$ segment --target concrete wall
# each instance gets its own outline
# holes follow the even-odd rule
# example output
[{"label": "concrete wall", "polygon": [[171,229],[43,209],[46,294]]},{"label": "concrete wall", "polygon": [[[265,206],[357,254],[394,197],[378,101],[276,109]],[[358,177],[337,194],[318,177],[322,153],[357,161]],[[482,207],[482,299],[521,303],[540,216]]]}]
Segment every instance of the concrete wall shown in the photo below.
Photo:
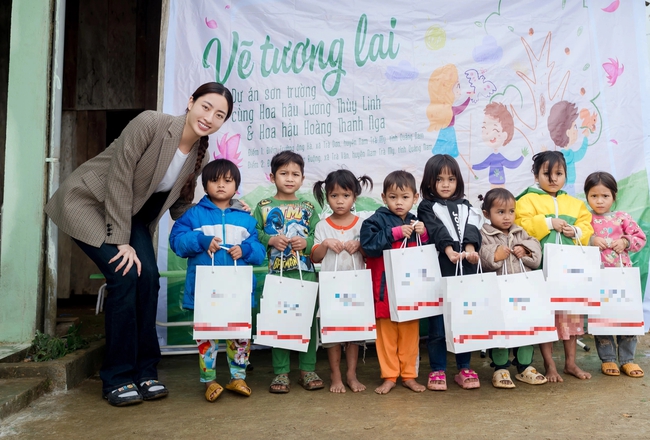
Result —
[{"label": "concrete wall", "polygon": [[32,339],[39,319],[42,284],[42,274],[41,269],[43,244],[45,188],[45,155],[47,150],[50,46],[52,29],[52,0],[19,0],[12,3],[7,112],[4,193],[0,255],[0,342],[26,342]]}]

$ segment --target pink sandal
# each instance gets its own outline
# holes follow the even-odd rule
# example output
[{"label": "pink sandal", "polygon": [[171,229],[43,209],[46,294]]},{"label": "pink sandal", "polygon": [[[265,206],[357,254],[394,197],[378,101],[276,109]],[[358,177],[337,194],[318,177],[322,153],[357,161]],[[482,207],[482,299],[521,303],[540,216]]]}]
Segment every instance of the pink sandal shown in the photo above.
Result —
[{"label": "pink sandal", "polygon": [[[445,371],[439,370],[441,371],[433,371],[429,373],[428,380],[427,389],[435,391],[443,391],[447,390],[446,377]],[[443,382],[441,383],[435,383],[437,382]]]},{"label": "pink sandal", "polygon": [[455,377],[455,382],[464,389],[470,389],[479,388],[480,384],[478,376],[474,370],[468,369],[461,369],[459,373]]}]

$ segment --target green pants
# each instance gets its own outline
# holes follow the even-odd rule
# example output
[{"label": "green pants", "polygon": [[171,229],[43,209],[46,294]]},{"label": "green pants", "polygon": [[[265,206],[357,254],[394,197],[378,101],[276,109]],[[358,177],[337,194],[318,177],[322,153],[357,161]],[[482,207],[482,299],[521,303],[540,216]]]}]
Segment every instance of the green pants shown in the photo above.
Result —
[{"label": "green pants", "polygon": [[[310,340],[307,352],[299,352],[299,367],[301,371],[311,372],[315,371],[316,363],[316,355],[318,340],[318,325],[316,317],[317,302],[312,322]],[[290,358],[291,350],[279,348],[272,348],[272,362],[274,370],[274,375],[290,373]],[[303,272],[303,280],[308,281],[316,281],[316,274],[312,272]],[[293,270],[284,273],[283,275],[291,278],[298,279],[299,275],[298,270]]]},{"label": "green pants", "polygon": [[523,372],[526,368],[532,364],[534,346],[524,346],[522,347],[514,348],[513,351],[514,358],[511,363],[509,359],[509,349],[501,348],[488,350],[489,355],[492,360],[491,366],[495,368],[495,370],[508,368],[511,364],[516,366],[518,373]]}]

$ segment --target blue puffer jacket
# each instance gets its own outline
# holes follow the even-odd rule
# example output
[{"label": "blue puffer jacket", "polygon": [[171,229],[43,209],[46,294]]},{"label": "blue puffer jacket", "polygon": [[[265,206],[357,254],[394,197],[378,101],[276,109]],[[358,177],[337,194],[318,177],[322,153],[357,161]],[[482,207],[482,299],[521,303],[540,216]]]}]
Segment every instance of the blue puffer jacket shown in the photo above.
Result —
[{"label": "blue puffer jacket", "polygon": [[208,196],[204,196],[197,205],[185,212],[175,223],[170,234],[170,246],[177,255],[183,258],[188,258],[188,264],[183,302],[183,308],[194,309],[194,296],[196,265],[211,265],[212,261],[207,251],[214,236],[222,238],[221,249],[214,255],[214,264],[221,266],[231,266],[235,264],[226,249],[236,245],[240,246],[242,250],[242,258],[238,261],[248,265],[258,265],[262,263],[266,255],[266,248],[259,242],[256,227],[256,220],[247,212],[240,209],[235,205],[223,210],[212,203]]}]

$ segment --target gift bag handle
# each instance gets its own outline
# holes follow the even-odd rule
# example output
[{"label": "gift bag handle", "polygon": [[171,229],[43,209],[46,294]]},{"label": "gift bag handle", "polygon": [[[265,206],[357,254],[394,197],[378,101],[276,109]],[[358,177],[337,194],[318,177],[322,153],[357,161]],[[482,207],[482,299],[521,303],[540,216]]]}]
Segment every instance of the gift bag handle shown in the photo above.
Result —
[{"label": "gift bag handle", "polygon": [[[350,255],[352,259],[353,266],[353,270],[355,273],[355,277],[357,277],[356,271],[357,271],[355,259],[351,253]],[[335,259],[335,263],[334,270],[335,274],[337,272],[338,258],[339,254],[336,254]],[[347,252],[348,254],[350,253],[346,250],[341,251],[343,252]],[[336,278],[336,275],[334,275],[333,278]]]},{"label": "gift bag handle", "polygon": [[[422,246],[420,235],[415,232],[415,229],[413,232],[416,236],[416,246]],[[409,238],[405,237],[400,247],[402,250],[407,248],[407,246]],[[413,224],[412,226],[415,226],[418,222],[419,224],[419,220],[416,220]],[[404,255],[404,252],[402,252],[402,255]]]},{"label": "gift bag handle", "polygon": [[[455,276],[458,276],[460,271],[460,276],[463,276],[463,271],[462,262],[463,256],[467,253],[465,252],[461,252],[460,257],[456,264]],[[481,281],[483,281],[483,273],[482,266],[480,258],[479,259],[477,265],[477,274],[481,274]]]},{"label": "gift bag handle", "polygon": [[[212,254],[211,263],[211,273],[214,273],[214,264],[215,256],[216,252]],[[235,272],[237,272],[237,260],[234,260],[233,258],[235,268]]]},{"label": "gift bag handle", "polygon": [[[586,252],[579,238],[578,239],[577,229],[578,228],[573,225],[569,225],[574,231],[574,242],[578,242],[577,243],[580,247],[583,253],[587,253]],[[561,239],[560,236],[562,234],[556,231],[556,244],[562,245]]]}]

